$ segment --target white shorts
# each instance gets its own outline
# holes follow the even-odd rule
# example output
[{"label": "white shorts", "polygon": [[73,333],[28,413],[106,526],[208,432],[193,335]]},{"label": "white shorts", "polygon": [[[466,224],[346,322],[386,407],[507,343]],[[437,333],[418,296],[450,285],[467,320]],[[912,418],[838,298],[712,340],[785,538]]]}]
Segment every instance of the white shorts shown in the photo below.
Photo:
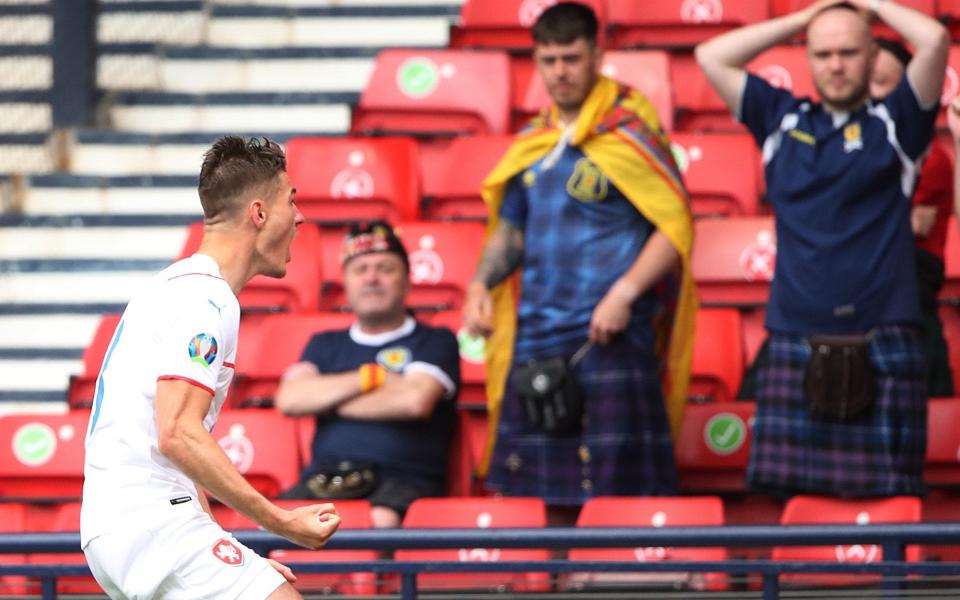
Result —
[{"label": "white shorts", "polygon": [[264,600],[286,581],[267,561],[239,542],[202,512],[190,511],[174,519],[148,526],[131,527],[101,535],[89,541],[84,550],[88,564],[96,580],[113,600],[188,600],[215,599]]}]

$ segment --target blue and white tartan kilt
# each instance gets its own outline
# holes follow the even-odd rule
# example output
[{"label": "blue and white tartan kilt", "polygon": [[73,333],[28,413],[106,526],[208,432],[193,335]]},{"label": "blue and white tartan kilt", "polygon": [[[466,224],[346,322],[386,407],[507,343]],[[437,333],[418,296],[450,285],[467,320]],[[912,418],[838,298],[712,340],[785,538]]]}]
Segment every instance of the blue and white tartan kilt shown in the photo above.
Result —
[{"label": "blue and white tartan kilt", "polygon": [[923,469],[926,448],[927,406],[925,362],[918,330],[902,325],[884,325],[874,329],[869,346],[869,355],[876,377],[876,397],[873,408],[856,420],[840,423],[814,419],[810,414],[803,387],[805,367],[811,353],[809,344],[804,337],[771,332],[768,362],[759,369],[757,375],[757,405],[747,480],[752,489],[783,495],[809,493],[853,497],[924,494]]},{"label": "blue and white tartan kilt", "polygon": [[622,334],[605,346],[594,346],[574,369],[584,397],[585,417],[582,432],[556,436],[538,431],[528,424],[513,385],[513,369],[510,374],[503,399],[496,444],[487,478],[487,488],[513,496],[540,496],[551,506],[580,506],[591,496],[628,495],[671,495],[677,493],[677,477],[672,440],[663,399],[656,358],[650,349],[638,349]]}]

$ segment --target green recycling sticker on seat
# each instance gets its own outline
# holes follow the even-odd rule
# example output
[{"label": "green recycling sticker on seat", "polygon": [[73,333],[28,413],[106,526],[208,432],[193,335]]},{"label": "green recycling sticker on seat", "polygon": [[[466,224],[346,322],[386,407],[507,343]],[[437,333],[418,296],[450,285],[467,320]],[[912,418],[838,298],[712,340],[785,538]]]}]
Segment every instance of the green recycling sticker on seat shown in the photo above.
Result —
[{"label": "green recycling sticker on seat", "polygon": [[741,417],[733,413],[723,412],[710,417],[704,428],[704,439],[707,446],[715,453],[721,455],[728,455],[737,451],[746,442],[747,432],[747,426]]},{"label": "green recycling sticker on seat", "polygon": [[400,90],[403,94],[411,98],[422,98],[428,96],[437,88],[440,77],[438,66],[431,60],[424,57],[411,57],[402,63],[397,72],[397,83]]},{"label": "green recycling sticker on seat", "polygon": [[12,445],[13,452],[17,460],[26,466],[40,466],[48,462],[56,452],[57,442],[56,434],[49,425],[37,422],[31,422],[20,427],[13,436]]},{"label": "green recycling sticker on seat", "polygon": [[475,335],[467,331],[466,328],[462,328],[457,332],[457,337],[460,355],[463,360],[469,363],[480,364],[484,362],[485,354],[485,338],[479,335]]}]

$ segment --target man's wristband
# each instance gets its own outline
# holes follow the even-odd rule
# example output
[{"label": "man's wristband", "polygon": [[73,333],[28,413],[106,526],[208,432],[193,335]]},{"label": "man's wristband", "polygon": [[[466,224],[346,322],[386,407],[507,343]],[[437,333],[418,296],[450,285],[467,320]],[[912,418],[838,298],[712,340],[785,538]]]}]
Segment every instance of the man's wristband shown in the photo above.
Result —
[{"label": "man's wristband", "polygon": [[360,382],[360,389],[361,393],[367,393],[380,387],[385,383],[386,377],[386,370],[380,365],[376,363],[365,363],[358,370]]}]

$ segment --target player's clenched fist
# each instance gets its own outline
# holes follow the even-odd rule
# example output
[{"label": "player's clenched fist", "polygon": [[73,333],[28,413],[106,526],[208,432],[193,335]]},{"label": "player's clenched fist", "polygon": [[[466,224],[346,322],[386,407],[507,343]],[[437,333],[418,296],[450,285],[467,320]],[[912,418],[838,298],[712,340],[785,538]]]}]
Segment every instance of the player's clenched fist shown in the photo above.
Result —
[{"label": "player's clenched fist", "polygon": [[289,511],[289,519],[286,524],[286,530],[278,533],[298,544],[309,549],[320,549],[336,531],[340,524],[340,518],[333,504],[326,503],[299,507]]}]

